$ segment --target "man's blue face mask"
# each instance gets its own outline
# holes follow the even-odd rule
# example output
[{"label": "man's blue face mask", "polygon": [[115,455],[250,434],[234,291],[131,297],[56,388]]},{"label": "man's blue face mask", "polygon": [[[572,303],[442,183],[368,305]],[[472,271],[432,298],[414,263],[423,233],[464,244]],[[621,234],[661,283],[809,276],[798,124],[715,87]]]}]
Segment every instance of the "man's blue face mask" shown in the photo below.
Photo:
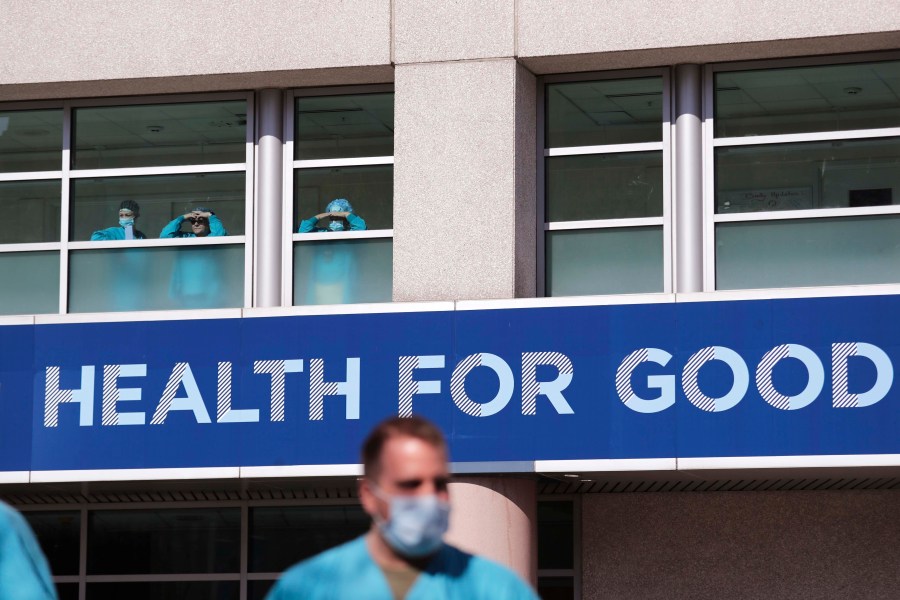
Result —
[{"label": "man's blue face mask", "polygon": [[328,227],[330,231],[344,231],[344,225],[342,220],[338,219],[339,220],[334,220],[329,223]]},{"label": "man's blue face mask", "polygon": [[383,537],[390,547],[400,555],[413,558],[418,558],[430,555],[439,549],[444,535],[448,529],[450,508],[449,503],[441,499],[436,495],[422,495],[410,496],[400,495],[390,496],[373,484],[372,489],[376,496],[389,503],[389,516],[387,520],[375,519]]},{"label": "man's blue face mask", "polygon": [[132,217],[128,218],[119,218],[119,223],[121,227],[133,226],[134,224],[134,219],[135,218]]}]

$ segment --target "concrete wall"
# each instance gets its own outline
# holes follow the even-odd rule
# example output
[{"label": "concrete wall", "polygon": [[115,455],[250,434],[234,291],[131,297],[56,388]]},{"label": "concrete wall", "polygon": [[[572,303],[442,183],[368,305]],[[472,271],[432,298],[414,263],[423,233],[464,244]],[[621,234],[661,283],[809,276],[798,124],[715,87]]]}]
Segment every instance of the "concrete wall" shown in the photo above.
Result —
[{"label": "concrete wall", "polygon": [[826,491],[822,492],[746,492],[635,494],[600,494],[583,496],[583,598],[658,599],[690,598],[694,600],[730,598],[803,599],[842,598],[895,599],[900,589],[900,512],[900,491]]},{"label": "concrete wall", "polygon": [[661,3],[656,0],[456,0],[452,2],[425,2],[418,0],[219,0],[215,2],[170,0],[111,2],[104,0],[7,0],[2,4],[0,47],[0,100],[344,84],[390,81],[393,64],[516,57],[535,74],[584,70],[900,48],[900,14],[893,0],[799,0],[789,3],[766,0],[678,0]]}]

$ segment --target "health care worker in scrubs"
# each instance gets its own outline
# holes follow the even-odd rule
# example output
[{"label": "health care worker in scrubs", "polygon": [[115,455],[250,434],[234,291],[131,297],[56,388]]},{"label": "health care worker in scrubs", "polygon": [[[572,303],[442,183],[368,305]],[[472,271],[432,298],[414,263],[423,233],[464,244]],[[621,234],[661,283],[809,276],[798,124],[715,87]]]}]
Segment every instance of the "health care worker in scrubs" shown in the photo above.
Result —
[{"label": "health care worker in scrubs", "polygon": [[[222,275],[216,247],[198,247],[196,248],[179,248],[175,261],[170,283],[169,296],[175,308],[193,309],[218,307],[224,298],[221,293]],[[201,206],[197,206],[189,212],[178,216],[165,226],[160,234],[160,238],[194,238],[227,236],[228,232],[221,221],[211,209]],[[189,225],[189,231],[182,231],[181,227],[186,221]]]},{"label": "health care worker in scrubs", "polygon": [[[357,284],[359,277],[357,269],[357,259],[352,242],[332,240],[321,243],[313,243],[301,245],[300,250],[308,253],[304,258],[299,277],[304,283],[305,304],[315,305],[328,304],[344,304],[357,302]],[[330,201],[324,212],[301,221],[298,231],[302,233],[318,233],[352,231],[363,231],[367,229],[365,221],[355,213],[352,206],[348,200],[340,198]]]},{"label": "health care worker in scrubs", "polygon": [[56,600],[57,596],[47,562],[32,532],[24,518],[18,512],[0,501],[0,600]]},{"label": "health care worker in scrubs", "polygon": [[[140,310],[144,309],[144,285],[148,277],[148,255],[141,250],[132,248],[115,250],[106,254],[107,268],[94,270],[98,274],[102,273],[109,278],[105,284],[94,286],[94,291],[100,296],[93,300],[99,306],[103,306],[104,300],[108,302],[107,309],[117,311]],[[124,200],[120,205],[118,212],[119,225],[93,232],[90,239],[96,241],[142,240],[146,238],[145,234],[136,228],[136,222],[140,215],[140,205],[134,200]],[[109,290],[108,295],[102,290]]]},{"label": "health care worker in scrubs", "polygon": [[365,441],[362,452],[364,476],[359,485],[360,500],[364,509],[372,518],[372,527],[367,534],[296,565],[287,571],[267,596],[267,600],[398,600],[538,600],[531,588],[509,569],[486,559],[466,553],[443,542],[449,515],[447,449],[442,433],[422,417],[390,418],[376,427]]},{"label": "health care worker in scrubs", "polygon": [[119,226],[94,231],[91,236],[91,241],[125,240],[138,239],[145,239],[145,235],[135,228],[135,223],[140,214],[140,207],[138,203],[132,200],[125,200],[120,205],[118,213]]}]

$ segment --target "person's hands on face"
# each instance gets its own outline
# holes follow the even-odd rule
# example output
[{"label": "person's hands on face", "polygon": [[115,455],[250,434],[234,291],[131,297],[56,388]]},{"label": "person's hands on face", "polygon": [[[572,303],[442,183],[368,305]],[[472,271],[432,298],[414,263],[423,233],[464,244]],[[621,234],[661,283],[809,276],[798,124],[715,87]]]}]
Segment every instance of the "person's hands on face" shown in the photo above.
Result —
[{"label": "person's hands on face", "polygon": [[191,229],[194,234],[199,237],[206,237],[209,233],[209,220],[210,212],[194,211],[185,215],[185,219],[190,222]]}]

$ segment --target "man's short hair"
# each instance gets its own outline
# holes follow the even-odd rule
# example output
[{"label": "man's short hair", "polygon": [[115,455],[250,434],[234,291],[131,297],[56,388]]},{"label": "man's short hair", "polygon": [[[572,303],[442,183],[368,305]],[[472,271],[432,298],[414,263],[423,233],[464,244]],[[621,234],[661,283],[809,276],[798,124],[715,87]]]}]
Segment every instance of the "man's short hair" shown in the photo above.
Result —
[{"label": "man's short hair", "polygon": [[397,437],[411,437],[419,439],[429,444],[447,456],[447,445],[443,434],[439,428],[428,420],[418,416],[409,417],[393,417],[382,422],[373,429],[364,442],[361,451],[361,457],[364,468],[364,476],[371,479],[376,478],[380,469],[380,461],[383,448],[385,444],[389,439]]}]

